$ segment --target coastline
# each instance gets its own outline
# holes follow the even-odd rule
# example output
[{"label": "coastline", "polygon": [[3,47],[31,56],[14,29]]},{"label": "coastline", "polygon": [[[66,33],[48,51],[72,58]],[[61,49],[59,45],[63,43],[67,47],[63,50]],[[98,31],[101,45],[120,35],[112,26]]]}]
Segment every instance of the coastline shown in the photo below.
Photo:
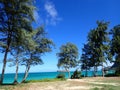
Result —
[{"label": "coastline", "polygon": [[[54,71],[56,72],[30,72],[28,76],[27,80],[36,80],[47,79],[45,78],[49,79],[53,79],[56,78],[57,75],[61,73],[64,74],[66,79],[68,78],[68,72],[60,72]],[[9,83],[13,82],[14,77],[15,73],[7,73],[6,75],[5,73],[4,83]],[[18,81],[19,83],[22,79],[24,75],[24,73],[18,73]],[[92,77],[93,75],[93,71],[89,71],[88,74],[89,77]],[[102,75],[102,72],[100,71],[98,71],[98,75]],[[82,72],[82,75],[86,74],[84,73],[86,72]],[[71,76],[73,73],[73,71],[71,71]]]}]

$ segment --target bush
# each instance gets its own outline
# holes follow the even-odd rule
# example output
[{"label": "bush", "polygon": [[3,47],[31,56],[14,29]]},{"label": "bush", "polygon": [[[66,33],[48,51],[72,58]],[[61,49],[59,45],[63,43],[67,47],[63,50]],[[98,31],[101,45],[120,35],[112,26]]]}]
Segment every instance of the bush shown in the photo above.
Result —
[{"label": "bush", "polygon": [[81,75],[81,77],[86,77],[83,75]]},{"label": "bush", "polygon": [[59,75],[55,78],[61,79],[65,79],[65,75],[63,74],[57,74]]},{"label": "bush", "polygon": [[80,79],[81,77],[81,72],[77,70],[75,72],[74,70],[73,76],[72,74],[71,79]]},{"label": "bush", "polygon": [[116,72],[115,70],[115,75],[118,76],[120,76],[120,68],[117,68]]},{"label": "bush", "polygon": [[105,75],[105,77],[111,77],[120,76],[120,71],[117,71],[116,69],[115,73],[110,73]]},{"label": "bush", "polygon": [[106,74],[105,77],[115,77],[117,75],[113,73],[114,74]]}]

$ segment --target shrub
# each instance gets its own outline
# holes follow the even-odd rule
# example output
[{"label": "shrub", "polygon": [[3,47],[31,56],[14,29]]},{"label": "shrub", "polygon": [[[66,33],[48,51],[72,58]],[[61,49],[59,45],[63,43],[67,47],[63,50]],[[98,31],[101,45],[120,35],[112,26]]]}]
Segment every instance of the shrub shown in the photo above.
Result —
[{"label": "shrub", "polygon": [[113,73],[114,74],[106,74],[105,77],[115,77],[117,75]]},{"label": "shrub", "polygon": [[120,76],[120,71],[117,71],[116,69],[115,73],[110,73],[105,75],[105,77],[111,77]]},{"label": "shrub", "polygon": [[73,76],[72,74],[71,79],[80,79],[81,77],[81,72],[77,70],[75,72],[74,70]]},{"label": "shrub", "polygon": [[83,75],[81,75],[81,77],[86,77]]},{"label": "shrub", "polygon": [[115,72],[116,77],[117,76],[120,76],[120,68],[117,68]]},{"label": "shrub", "polygon": [[61,79],[65,79],[65,75],[63,74],[58,74],[56,78]]}]

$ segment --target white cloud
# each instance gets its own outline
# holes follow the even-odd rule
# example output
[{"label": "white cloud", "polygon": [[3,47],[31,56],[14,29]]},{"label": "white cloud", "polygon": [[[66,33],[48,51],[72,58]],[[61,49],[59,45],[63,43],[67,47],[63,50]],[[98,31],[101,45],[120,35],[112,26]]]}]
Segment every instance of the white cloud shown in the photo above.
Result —
[{"label": "white cloud", "polygon": [[39,15],[37,11],[35,9],[34,11],[34,17],[35,21],[38,21],[39,19]]},{"label": "white cloud", "polygon": [[56,25],[57,22],[61,20],[62,19],[58,17],[58,13],[56,9],[54,4],[52,2],[48,1],[47,1],[44,6],[45,9],[47,13],[47,17],[46,22],[48,24]]},{"label": "white cloud", "polygon": [[46,2],[45,4],[45,8],[49,15],[53,18],[54,18],[58,15],[54,5],[50,2]]},{"label": "white cloud", "polygon": [[34,11],[33,15],[34,13],[34,18],[37,25],[40,26],[43,22],[43,20],[40,16],[37,10],[34,10]]}]

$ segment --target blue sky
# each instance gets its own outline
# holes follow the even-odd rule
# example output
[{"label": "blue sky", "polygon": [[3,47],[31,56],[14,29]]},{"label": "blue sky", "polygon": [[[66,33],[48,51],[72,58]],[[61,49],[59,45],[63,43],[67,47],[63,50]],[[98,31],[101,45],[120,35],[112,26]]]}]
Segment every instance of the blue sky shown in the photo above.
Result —
[{"label": "blue sky", "polygon": [[[90,30],[96,27],[96,21],[99,20],[109,21],[110,22],[109,29],[118,24],[120,24],[120,11],[119,13],[120,5],[120,0],[36,0],[36,5],[38,9],[34,13],[36,21],[36,24],[33,24],[35,27],[40,25],[44,25],[45,29],[46,30],[48,34],[47,37],[53,40],[53,41],[56,45],[56,49],[53,49],[53,52],[45,54],[42,58],[43,58],[44,64],[42,65],[36,66],[31,68],[30,72],[37,72],[54,71],[58,70],[57,65],[58,60],[56,56],[56,53],[59,52],[59,47],[67,42],[71,42],[75,44],[79,49],[79,56],[80,56],[82,52],[81,50],[83,46],[87,39],[87,35]],[[15,72],[15,67],[8,67],[7,65],[6,73],[11,73]],[[26,67],[20,67],[19,72],[24,72],[24,68]],[[2,62],[3,55],[1,54],[0,56]],[[2,64],[0,64],[0,69],[2,68]]]}]

